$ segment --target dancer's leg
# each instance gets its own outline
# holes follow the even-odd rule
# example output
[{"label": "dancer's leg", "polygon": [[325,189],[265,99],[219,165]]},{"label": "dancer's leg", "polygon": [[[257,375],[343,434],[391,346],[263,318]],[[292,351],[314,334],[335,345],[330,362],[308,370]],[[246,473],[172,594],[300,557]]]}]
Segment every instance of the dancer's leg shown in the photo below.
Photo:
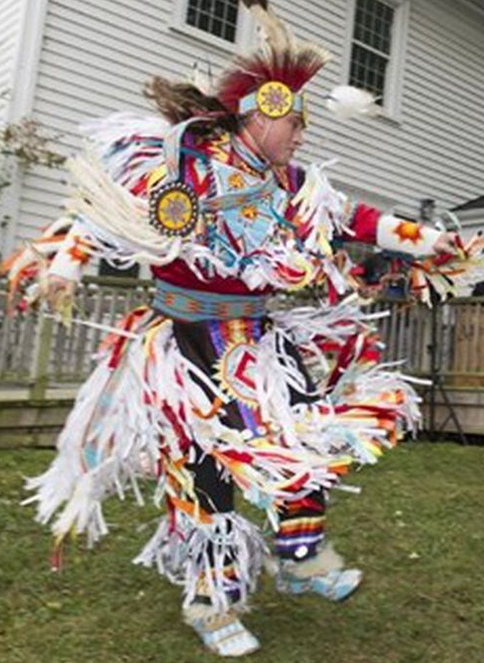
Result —
[{"label": "dancer's leg", "polygon": [[[212,519],[212,536],[204,551],[207,563],[197,579],[195,598],[184,608],[185,619],[195,630],[209,649],[222,656],[243,656],[259,648],[259,642],[243,625],[237,616],[237,609],[243,606],[247,591],[246,580],[240,572],[248,561],[239,558],[248,552],[245,546],[238,546],[237,519],[234,513],[234,493],[232,481],[224,476],[212,457],[203,453],[195,444],[190,453],[190,462],[186,467],[194,475],[194,488],[199,508]],[[218,579],[223,595],[214,604],[213,583]],[[205,525],[199,524],[198,528],[203,529]]]},{"label": "dancer's leg", "polygon": [[277,579],[277,586],[280,591],[294,593],[315,592],[331,600],[338,601],[344,600],[358,588],[362,574],[358,569],[343,569],[343,560],[335,551],[327,538],[325,513],[326,503],[324,492],[318,492],[303,500],[289,504],[280,511],[280,526],[275,538],[275,548],[280,561]]}]

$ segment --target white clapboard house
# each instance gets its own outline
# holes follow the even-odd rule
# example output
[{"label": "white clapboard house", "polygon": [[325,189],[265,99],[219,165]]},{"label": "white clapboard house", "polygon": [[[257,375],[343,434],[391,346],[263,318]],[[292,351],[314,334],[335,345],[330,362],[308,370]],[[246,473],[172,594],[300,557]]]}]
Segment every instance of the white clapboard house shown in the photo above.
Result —
[{"label": "white clapboard house", "polygon": [[[462,231],[465,236],[471,236],[478,232],[484,232],[484,195],[481,195],[473,199],[457,206],[452,210],[457,216],[462,226]],[[481,189],[484,190],[484,185]]]},{"label": "white clapboard house", "polygon": [[[305,148],[299,157],[304,161],[339,157],[331,172],[334,184],[366,202],[416,219],[423,199],[434,199],[438,212],[480,197],[484,191],[484,0],[272,0],[273,7],[292,25],[297,35],[320,42],[332,52],[334,58],[312,84],[310,124]],[[249,14],[238,0],[0,0],[0,89],[9,92],[0,99],[0,120],[15,121],[26,115],[35,118],[57,136],[57,150],[68,155],[81,145],[76,126],[84,119],[117,111],[149,108],[141,93],[146,78],[157,72],[174,77],[189,77],[195,62],[217,73],[234,53],[248,48],[255,37]],[[3,252],[30,237],[57,215],[66,190],[62,172],[40,167],[26,173],[18,172],[15,183],[2,193]],[[380,118],[338,122],[324,109],[323,94],[333,86],[348,82],[370,89],[383,99]]]}]

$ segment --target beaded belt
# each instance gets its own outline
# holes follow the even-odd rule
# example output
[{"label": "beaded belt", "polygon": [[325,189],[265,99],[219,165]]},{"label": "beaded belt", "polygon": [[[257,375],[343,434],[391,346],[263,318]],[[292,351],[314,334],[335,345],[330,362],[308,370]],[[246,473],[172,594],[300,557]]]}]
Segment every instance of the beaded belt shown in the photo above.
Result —
[{"label": "beaded belt", "polygon": [[214,293],[188,289],[172,285],[161,280],[156,280],[156,292],[152,304],[154,309],[169,317],[185,321],[194,322],[213,319],[258,318],[266,315],[266,307],[267,297],[254,295],[249,296]]}]

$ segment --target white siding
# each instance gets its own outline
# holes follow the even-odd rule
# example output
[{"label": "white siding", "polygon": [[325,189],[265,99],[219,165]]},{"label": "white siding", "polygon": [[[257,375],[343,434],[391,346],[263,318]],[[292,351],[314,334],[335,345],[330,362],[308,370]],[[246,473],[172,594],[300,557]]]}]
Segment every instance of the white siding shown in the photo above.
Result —
[{"label": "white siding", "polygon": [[[404,70],[401,124],[382,119],[343,123],[334,121],[323,108],[323,93],[341,81],[345,55],[349,0],[327,0],[323,3],[309,0],[274,0],[273,5],[294,27],[298,36],[321,42],[333,52],[333,59],[311,87],[311,123],[303,159],[341,158],[332,175],[337,184],[376,204],[396,206],[400,213],[416,214],[420,198],[434,197],[440,208],[450,207],[482,194],[484,166],[484,145],[482,126],[484,103],[484,16],[452,0],[412,0],[406,59]],[[147,107],[140,93],[144,82],[152,73],[161,72],[177,78],[188,74],[195,59],[210,60],[216,73],[230,55],[171,28],[173,0],[54,0],[49,0],[34,106],[35,117],[60,134],[60,149],[67,154],[80,144],[75,127],[83,119],[117,110]],[[39,227],[57,214],[64,189],[56,172],[40,169],[27,176],[21,198],[18,237],[33,236]]]},{"label": "white siding", "polygon": [[7,119],[9,100],[13,84],[12,75],[13,77],[14,64],[20,33],[23,0],[0,0],[0,122]]},{"label": "white siding", "polygon": [[[347,187],[377,193],[393,201],[400,212],[411,215],[417,213],[419,200],[426,197],[435,198],[439,209],[450,207],[482,194],[484,170],[484,136],[482,120],[484,109],[484,15],[472,12],[449,0],[412,0],[403,80],[402,115],[400,124],[383,119],[337,123],[320,110],[314,128],[316,146],[319,138],[328,135],[327,151],[330,156],[339,156],[341,161],[337,168],[338,180]],[[332,85],[338,78],[332,72],[340,70],[341,45],[335,53],[334,69],[328,71],[327,81]],[[342,14],[347,3],[343,0],[333,0],[341,6]]]},{"label": "white siding", "polygon": [[[49,0],[33,115],[60,136],[59,144],[61,152],[68,154],[79,146],[78,124],[88,117],[98,116],[117,110],[149,108],[142,95],[143,84],[154,74],[160,72],[175,78],[187,76],[196,60],[206,61],[208,51],[213,70],[218,71],[228,56],[227,52],[172,29],[173,0],[103,0],[102,4],[94,0]],[[65,187],[59,180],[59,174],[45,169],[36,169],[27,176],[22,193],[17,234],[18,239],[34,236],[38,231],[38,227],[46,223],[58,213]]]}]

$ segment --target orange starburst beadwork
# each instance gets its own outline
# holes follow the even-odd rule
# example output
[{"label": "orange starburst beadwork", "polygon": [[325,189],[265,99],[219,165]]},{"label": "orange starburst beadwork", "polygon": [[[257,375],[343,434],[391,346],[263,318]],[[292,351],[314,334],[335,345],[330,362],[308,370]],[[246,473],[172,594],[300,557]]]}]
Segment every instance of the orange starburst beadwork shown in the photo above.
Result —
[{"label": "orange starburst beadwork", "polygon": [[422,232],[420,227],[417,223],[405,221],[401,221],[398,225],[393,231],[398,237],[401,242],[410,241],[414,244],[418,244],[423,238]]},{"label": "orange starburst beadwork", "polygon": [[243,217],[251,221],[255,220],[257,218],[258,214],[258,210],[257,206],[253,204],[249,204],[249,205],[244,206],[241,211]]},{"label": "orange starburst beadwork", "polygon": [[229,176],[228,181],[229,186],[234,189],[240,189],[245,188],[246,184],[244,179],[240,173],[234,173]]}]

